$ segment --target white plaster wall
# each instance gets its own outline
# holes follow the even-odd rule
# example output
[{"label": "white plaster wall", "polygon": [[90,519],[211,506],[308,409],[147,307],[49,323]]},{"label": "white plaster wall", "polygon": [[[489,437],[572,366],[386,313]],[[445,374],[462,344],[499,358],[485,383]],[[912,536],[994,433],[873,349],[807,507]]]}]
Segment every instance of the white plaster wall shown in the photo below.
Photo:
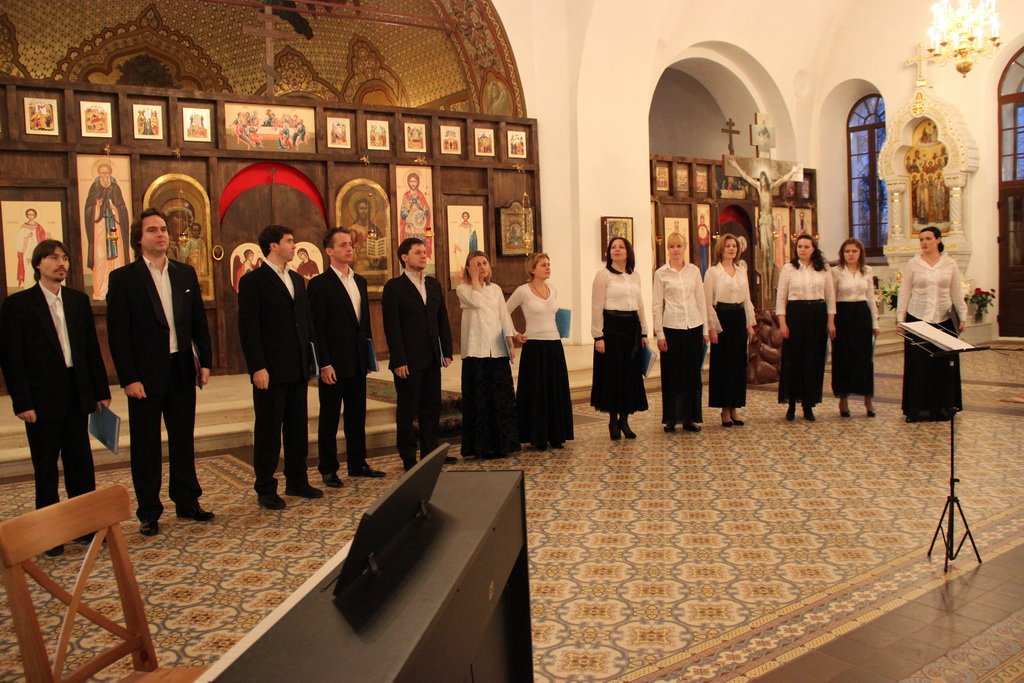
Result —
[{"label": "white plaster wall", "polygon": [[[763,4],[660,0],[625,3],[618,0],[493,0],[512,43],[521,72],[529,115],[538,119],[541,136],[541,180],[545,247],[555,259],[555,280],[564,301],[576,311],[573,341],[589,342],[591,279],[599,265],[599,218],[603,215],[633,215],[640,272],[650,273],[652,263],[649,194],[649,112],[654,91],[665,69],[687,58],[701,57],[728,66],[748,90],[747,98],[773,114],[777,128],[776,158],[797,160],[819,170],[819,221],[825,253],[832,254],[848,231],[845,166],[845,137],[837,137],[851,103],[874,88],[882,95],[890,112],[902,108],[913,94],[915,69],[903,65],[925,34],[932,0],[827,0],[779,0],[766,12]],[[1007,61],[1024,43],[1024,13],[1018,0],[999,3],[1004,45],[995,59],[980,61],[965,80],[949,65],[927,69],[936,97],[957,106],[979,148],[982,164],[965,191],[964,222],[972,237],[973,256],[965,274],[978,286],[997,286],[997,82]],[[750,122],[733,114],[741,131]],[[714,95],[714,84],[703,83]]]}]

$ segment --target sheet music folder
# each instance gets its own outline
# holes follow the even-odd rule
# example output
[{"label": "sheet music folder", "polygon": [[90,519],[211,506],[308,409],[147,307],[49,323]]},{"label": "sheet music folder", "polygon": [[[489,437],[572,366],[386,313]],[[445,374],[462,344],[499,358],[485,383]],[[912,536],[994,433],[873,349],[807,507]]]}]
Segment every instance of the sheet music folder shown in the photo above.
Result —
[{"label": "sheet music folder", "polygon": [[914,340],[932,345],[940,352],[958,352],[976,350],[974,346],[953,335],[935,327],[925,321],[915,321],[899,323],[899,328],[905,331]]},{"label": "sheet music folder", "polygon": [[121,418],[107,406],[101,411],[95,411],[89,415],[88,432],[104,445],[114,454],[118,453]]}]

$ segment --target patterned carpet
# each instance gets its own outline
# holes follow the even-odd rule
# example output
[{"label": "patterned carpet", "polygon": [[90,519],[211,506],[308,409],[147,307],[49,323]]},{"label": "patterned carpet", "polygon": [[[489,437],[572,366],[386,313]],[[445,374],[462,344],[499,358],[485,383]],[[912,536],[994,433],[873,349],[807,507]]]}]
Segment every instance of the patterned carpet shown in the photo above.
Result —
[{"label": "patterned carpet", "polygon": [[[658,423],[661,397],[651,394],[651,410],[632,419],[638,440],[610,442],[602,419],[579,419],[576,442],[556,453],[523,452],[514,457],[485,462],[463,461],[452,469],[519,468],[526,472],[536,681],[747,681],[945,582],[940,551],[930,560],[925,556],[948,489],[948,424],[904,424],[898,408],[900,354],[879,358],[878,418],[867,419],[854,403],[854,418],[840,420],[831,398],[815,423],[785,423],[771,387],[750,392],[744,428],[721,429],[715,411],[706,411],[704,432],[665,434]],[[131,522],[127,534],[161,665],[198,664],[215,660],[349,539],[358,515],[395,481],[401,467],[393,455],[373,461],[390,475],[384,480],[351,480],[319,502],[290,498],[288,510],[273,513],[256,507],[250,467],[226,454],[199,460],[204,505],[218,512],[216,522],[205,526],[164,515],[161,536],[143,538]],[[983,558],[989,559],[1024,543],[1024,456],[1019,435],[1024,424],[1024,407],[999,401],[1024,389],[1024,354],[974,354],[964,360],[966,412],[957,418],[958,492]],[[972,679],[970,664],[1020,662],[1024,614],[1019,614],[930,666]],[[9,618],[0,621],[0,680],[18,680],[20,665]],[[0,486],[0,518],[30,510],[33,486],[25,482]],[[39,560],[69,577],[85,548],[71,545],[64,556]],[[111,578],[100,572],[89,588],[111,612]],[[968,547],[952,565],[951,577],[969,577],[976,563]],[[130,482],[126,469],[98,473],[99,485]],[[59,625],[48,609],[43,630],[54,634]],[[595,415],[579,405],[580,417]],[[927,666],[915,680],[928,680]]]}]

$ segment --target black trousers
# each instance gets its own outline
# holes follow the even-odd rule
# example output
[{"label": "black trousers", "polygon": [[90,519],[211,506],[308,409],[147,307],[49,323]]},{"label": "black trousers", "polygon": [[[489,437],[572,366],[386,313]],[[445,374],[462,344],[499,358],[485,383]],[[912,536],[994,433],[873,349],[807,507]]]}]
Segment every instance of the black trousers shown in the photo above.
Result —
[{"label": "black trousers", "polygon": [[[422,371],[410,372],[406,379],[394,378],[397,396],[396,422],[397,442],[400,457],[405,465],[413,465],[416,461],[416,449],[418,440],[421,458],[437,447],[436,433],[439,425],[441,397],[441,367],[434,367]],[[415,418],[418,422],[418,435],[412,424]]]},{"label": "black trousers", "polygon": [[366,406],[366,375],[358,373],[353,377],[337,378],[336,384],[326,384],[321,380],[318,384],[318,392],[320,407],[318,426],[318,445],[319,463],[318,468],[321,474],[337,473],[339,469],[339,462],[337,450],[337,433],[343,404],[344,406],[344,432],[346,444],[346,456],[348,473],[352,474],[366,465],[366,447],[365,428]]},{"label": "black trousers", "polygon": [[254,428],[253,459],[255,475],[255,491],[260,495],[277,493],[277,481],[274,475],[279,462],[283,433],[284,451],[284,474],[287,487],[301,487],[308,484],[307,463],[308,439],[307,384],[304,380],[289,383],[275,384],[264,390],[253,387],[253,399],[255,418]]},{"label": "black trousers", "polygon": [[82,415],[73,370],[68,368],[69,379],[64,418],[59,420],[25,423],[34,473],[35,487],[35,504],[37,509],[59,502],[58,484],[59,480],[58,459],[63,466],[65,486],[68,498],[77,496],[95,489],[95,475],[88,433],[88,416]]},{"label": "black trousers", "polygon": [[189,508],[195,505],[202,492],[196,476],[194,451],[194,436],[196,393],[195,385],[184,381],[181,374],[180,365],[176,359],[169,359],[170,382],[167,391],[161,395],[148,395],[143,399],[128,398],[131,472],[138,505],[137,516],[141,521],[158,520],[164,509],[160,496],[162,474],[161,417],[164,422],[168,436],[169,496],[178,508]]}]

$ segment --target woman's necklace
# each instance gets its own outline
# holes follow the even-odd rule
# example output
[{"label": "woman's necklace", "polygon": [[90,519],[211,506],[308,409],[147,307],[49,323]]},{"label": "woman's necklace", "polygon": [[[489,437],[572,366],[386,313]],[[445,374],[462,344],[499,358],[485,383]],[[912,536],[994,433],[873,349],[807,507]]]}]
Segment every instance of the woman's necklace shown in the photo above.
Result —
[{"label": "woman's necklace", "polygon": [[543,290],[539,289],[534,280],[529,283],[530,290],[531,289],[537,297],[546,300],[550,293],[549,287],[545,283],[541,283]]}]

